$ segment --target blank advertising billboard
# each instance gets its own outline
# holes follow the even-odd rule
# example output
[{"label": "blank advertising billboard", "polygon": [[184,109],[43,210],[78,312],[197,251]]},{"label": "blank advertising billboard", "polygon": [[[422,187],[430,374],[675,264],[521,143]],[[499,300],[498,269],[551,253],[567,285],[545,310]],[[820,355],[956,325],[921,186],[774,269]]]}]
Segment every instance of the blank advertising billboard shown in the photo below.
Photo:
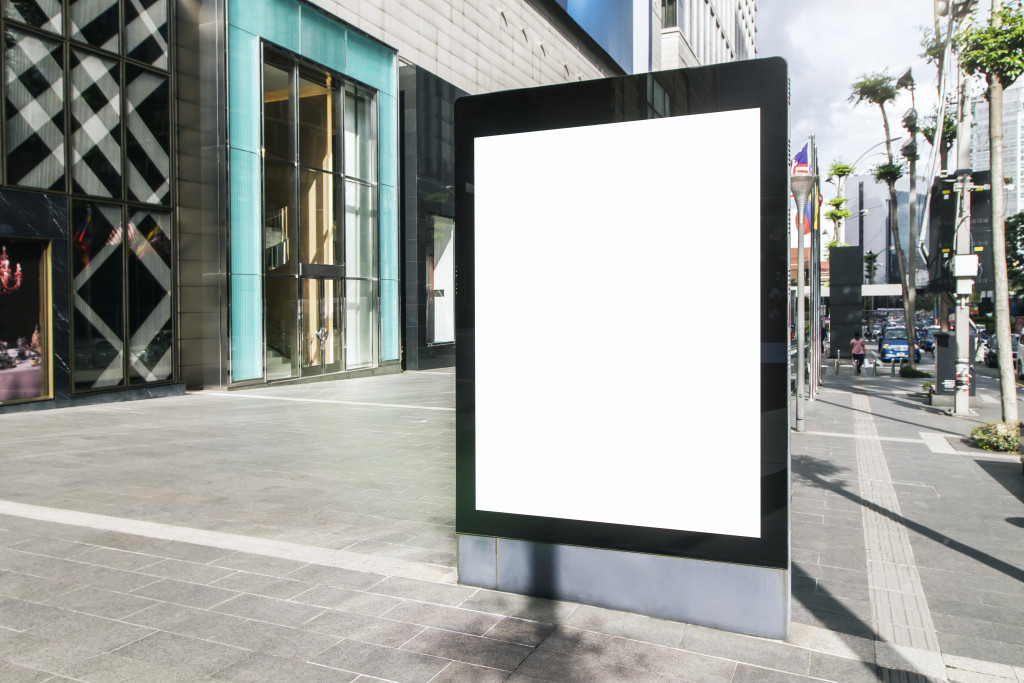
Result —
[{"label": "blank advertising billboard", "polygon": [[789,389],[787,306],[788,103],[785,62],[767,59],[467,97],[456,102],[455,332],[457,355],[457,532],[464,534],[735,562],[778,568],[788,567]]},{"label": "blank advertising billboard", "polygon": [[[759,424],[759,401],[735,401],[738,387],[758,397],[760,357],[736,327],[740,316],[760,317],[755,291],[759,266],[759,109],[733,111],[485,137],[475,139],[476,503],[480,510],[755,537],[760,535],[760,434],[742,426]],[[645,366],[668,352],[680,361],[655,368]],[[727,245],[730,277],[725,277],[719,250]],[[713,300],[697,307],[697,297],[713,287]],[[509,311],[517,311],[514,334],[509,328]],[[555,358],[572,358],[571,362],[551,366]]]}]

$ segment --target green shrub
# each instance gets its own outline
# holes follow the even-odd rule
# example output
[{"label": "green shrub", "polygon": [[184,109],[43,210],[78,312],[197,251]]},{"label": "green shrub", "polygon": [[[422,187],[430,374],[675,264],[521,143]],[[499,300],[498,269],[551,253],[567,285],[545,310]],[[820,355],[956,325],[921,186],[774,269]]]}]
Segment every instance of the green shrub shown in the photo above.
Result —
[{"label": "green shrub", "polygon": [[923,382],[922,388],[925,393],[931,393],[934,388],[934,382]]},{"label": "green shrub", "polygon": [[899,372],[900,377],[909,378],[929,378],[932,376],[930,373],[913,368],[908,365],[903,365]]},{"label": "green shrub", "polygon": [[969,434],[975,445],[986,450],[1009,452],[1017,452],[1019,445],[1019,423],[992,422],[973,428]]}]

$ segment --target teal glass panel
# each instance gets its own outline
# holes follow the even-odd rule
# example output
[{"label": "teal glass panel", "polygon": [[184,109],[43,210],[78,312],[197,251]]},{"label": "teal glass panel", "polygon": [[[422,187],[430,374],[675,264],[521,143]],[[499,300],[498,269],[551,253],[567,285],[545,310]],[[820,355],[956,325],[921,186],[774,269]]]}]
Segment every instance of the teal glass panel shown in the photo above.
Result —
[{"label": "teal glass panel", "polygon": [[379,137],[380,153],[379,158],[380,180],[381,184],[398,186],[397,178],[399,161],[398,156],[398,111],[397,98],[381,93],[378,97],[379,107]]},{"label": "teal glass panel", "polygon": [[301,54],[309,59],[341,73],[345,73],[345,29],[338,24],[314,9],[303,5],[301,9],[300,38]]},{"label": "teal glass panel", "polygon": [[385,279],[398,279],[399,256],[398,251],[398,212],[397,189],[383,184],[380,188],[380,233],[379,242],[380,264],[380,278]]},{"label": "teal glass panel", "polygon": [[230,155],[230,255],[230,269],[233,274],[243,274],[256,275],[262,273],[261,254],[261,212],[262,202],[260,157],[256,154],[231,148]]},{"label": "teal glass panel", "polygon": [[398,314],[399,306],[399,289],[397,280],[380,280],[381,316],[380,361],[399,360],[399,336],[398,332],[399,324]]},{"label": "teal glass panel", "polygon": [[229,23],[295,52],[299,51],[300,4],[295,0],[229,0]]},{"label": "teal glass panel", "polygon": [[262,310],[261,277],[257,275],[232,274],[230,279],[231,287],[231,381],[241,381],[262,378],[262,368],[263,350],[261,329],[262,325]]},{"label": "teal glass panel", "polygon": [[385,94],[397,96],[397,80],[396,55],[384,47],[353,32],[348,32],[346,57],[347,67],[345,72],[349,77],[361,81]]},{"label": "teal glass panel", "polygon": [[233,27],[229,27],[229,76],[230,146],[258,154],[261,146],[261,98],[260,79],[261,75],[260,44],[257,36]]}]

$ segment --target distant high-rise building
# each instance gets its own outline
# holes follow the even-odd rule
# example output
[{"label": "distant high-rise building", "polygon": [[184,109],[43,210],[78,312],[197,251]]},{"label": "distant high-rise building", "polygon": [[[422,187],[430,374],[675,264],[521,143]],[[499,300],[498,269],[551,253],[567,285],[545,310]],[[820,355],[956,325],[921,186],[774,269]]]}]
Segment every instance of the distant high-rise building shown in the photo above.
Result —
[{"label": "distant high-rise building", "polygon": [[661,68],[668,69],[740,60],[754,58],[756,49],[756,0],[662,0]]},{"label": "distant high-rise building", "polygon": [[[1012,187],[1007,187],[1005,195],[1005,215],[1010,216],[1024,210],[1024,184],[1021,179],[1024,172],[1024,112],[1024,81],[1018,81],[1004,91],[1003,106],[1003,154],[1004,176],[1012,177]],[[989,108],[987,99],[979,97],[972,102],[973,124],[971,134],[971,167],[976,170],[990,170],[989,129]]]}]

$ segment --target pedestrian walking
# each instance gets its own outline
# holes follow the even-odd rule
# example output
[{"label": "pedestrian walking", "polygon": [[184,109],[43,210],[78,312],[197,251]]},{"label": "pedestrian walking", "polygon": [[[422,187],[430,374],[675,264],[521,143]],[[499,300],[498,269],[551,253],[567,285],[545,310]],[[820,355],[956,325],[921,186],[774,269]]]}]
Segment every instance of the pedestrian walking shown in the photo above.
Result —
[{"label": "pedestrian walking", "polygon": [[854,358],[856,369],[856,374],[860,374],[865,357],[865,342],[859,331],[854,334],[854,338],[850,341],[851,353],[853,360]]}]

